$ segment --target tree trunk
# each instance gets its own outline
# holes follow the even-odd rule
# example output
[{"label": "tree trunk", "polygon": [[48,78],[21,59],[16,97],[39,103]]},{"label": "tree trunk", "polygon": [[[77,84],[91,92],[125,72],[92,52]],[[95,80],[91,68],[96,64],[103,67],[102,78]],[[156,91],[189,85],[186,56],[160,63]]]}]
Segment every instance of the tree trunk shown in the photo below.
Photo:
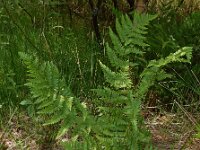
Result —
[{"label": "tree trunk", "polygon": [[135,8],[138,12],[143,13],[147,10],[147,6],[148,0],[137,0]]},{"label": "tree trunk", "polygon": [[95,34],[98,42],[102,41],[101,40],[101,37],[98,24],[98,16],[99,10],[101,6],[102,2],[102,0],[98,0],[97,4],[95,5],[93,0],[89,0],[89,4],[91,8],[92,12],[92,22]]},{"label": "tree trunk", "polygon": [[128,4],[129,2],[130,11],[133,11],[134,10],[135,0],[127,0]]}]

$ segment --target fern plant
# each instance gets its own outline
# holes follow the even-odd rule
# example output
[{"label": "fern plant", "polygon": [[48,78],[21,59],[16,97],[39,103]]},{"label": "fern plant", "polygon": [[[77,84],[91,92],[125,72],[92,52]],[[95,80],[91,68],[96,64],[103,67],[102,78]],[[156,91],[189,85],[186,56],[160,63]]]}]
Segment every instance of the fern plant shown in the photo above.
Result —
[{"label": "fern plant", "polygon": [[[161,81],[171,76],[164,71],[163,67],[172,62],[190,62],[192,51],[192,47],[186,47],[182,48],[176,52],[169,55],[168,57],[157,60],[152,60],[146,63],[149,64],[145,67],[140,75],[140,80],[138,84],[133,84],[131,70],[137,70],[136,68],[142,64],[139,60],[143,60],[144,48],[148,46],[145,42],[146,27],[156,16],[148,15],[141,15],[135,12],[133,23],[127,15],[122,16],[121,18],[116,20],[116,34],[110,28],[110,37],[112,42],[112,46],[106,45],[108,58],[110,61],[112,69],[100,62],[107,84],[107,86],[102,89],[93,90],[99,95],[99,99],[96,104],[98,108],[99,116],[97,122],[103,125],[96,138],[108,149],[144,149],[144,144],[148,150],[149,144],[149,136],[144,128],[142,118],[140,114],[142,101],[144,98],[150,87],[154,85],[156,81]],[[130,62],[132,54],[136,58],[134,62]]]},{"label": "fern plant", "polygon": [[[57,138],[61,137],[64,134],[72,127],[81,126],[82,122],[84,122],[87,116],[86,105],[74,97],[69,88],[65,85],[65,80],[61,78],[58,70],[56,66],[51,62],[45,62],[41,65],[39,60],[30,55],[20,52],[19,54],[23,61],[26,65],[28,69],[29,77],[27,84],[26,84],[30,89],[32,100],[25,100],[20,104],[29,104],[33,105],[36,109],[37,114],[43,117],[44,122],[43,123],[44,126],[47,126],[48,131],[48,126],[57,125],[56,129],[60,124],[60,126],[57,132]],[[46,135],[54,139],[50,139],[55,141],[55,137],[51,137],[53,135]],[[74,136],[77,136],[76,130],[73,130]],[[50,131],[50,134],[55,132],[57,131]]]},{"label": "fern plant", "polygon": [[[150,139],[149,134],[145,128],[143,123],[143,119],[140,114],[142,101],[151,86],[153,86],[157,81],[161,81],[171,76],[162,69],[168,64],[174,62],[190,62],[192,50],[190,47],[184,47],[164,58],[157,60],[152,60],[145,63],[147,64],[144,68],[144,55],[145,49],[149,46],[145,42],[145,36],[147,33],[147,24],[157,16],[149,15],[141,15],[137,13],[134,13],[134,22],[127,15],[123,15],[118,19],[116,21],[116,33],[111,29],[109,30],[112,45],[106,44],[107,55],[111,65],[111,68],[99,62],[105,76],[106,84],[103,89],[98,89],[92,90],[97,93],[98,99],[94,101],[92,109],[96,111],[91,112],[85,103],[76,98],[65,84],[65,80],[60,77],[57,67],[51,62],[45,62],[40,65],[40,61],[38,59],[23,53],[19,54],[28,68],[29,76],[28,82],[26,85],[30,88],[32,100],[32,104],[36,107],[38,115],[43,115],[48,120],[44,122],[44,125],[60,125],[57,137],[60,137],[68,131],[70,131],[70,137],[68,141],[63,144],[66,149],[86,150],[95,149],[132,149],[136,150],[141,149],[153,149],[150,145]],[[142,72],[140,75],[139,81],[133,82],[132,71],[137,70],[138,66],[142,68]]]}]

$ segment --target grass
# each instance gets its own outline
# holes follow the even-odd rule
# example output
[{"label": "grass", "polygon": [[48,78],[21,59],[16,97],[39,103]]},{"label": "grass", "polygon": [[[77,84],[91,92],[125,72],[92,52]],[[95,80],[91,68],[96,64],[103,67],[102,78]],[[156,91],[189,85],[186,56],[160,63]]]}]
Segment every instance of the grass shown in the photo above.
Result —
[{"label": "grass", "polygon": [[[29,117],[32,112],[31,107],[28,108],[28,115],[25,108],[18,106],[22,100],[29,99],[29,90],[24,85],[27,79],[24,66],[19,58],[18,52],[23,51],[35,55],[40,59],[46,61],[52,61],[59,69],[62,75],[65,79],[75,95],[83,100],[90,91],[92,89],[96,87],[102,83],[100,68],[97,65],[97,59],[101,59],[101,48],[91,37],[86,28],[78,28],[75,26],[71,29],[67,27],[57,28],[53,28],[59,25],[46,24],[46,22],[44,31],[41,27],[30,26],[29,21],[27,23],[27,17],[23,17],[18,20],[16,20],[21,14],[13,13],[11,8],[12,7],[6,4],[3,13],[7,14],[0,25],[1,34],[5,35],[1,39],[5,41],[0,41],[1,50],[0,61],[0,92],[1,118],[0,139],[2,147],[0,149],[44,149],[43,146],[48,145],[48,143],[44,143],[47,131],[46,133],[40,122],[39,118]],[[59,149],[56,143],[53,147],[55,149]],[[54,134],[51,130],[49,134]]]},{"label": "grass", "polygon": [[3,143],[4,147],[6,147],[9,149],[34,149],[37,147],[36,140],[37,139],[38,139],[39,134],[36,133],[37,130],[36,129],[37,127],[33,121],[34,120],[32,120],[21,112],[17,111],[13,117],[11,116],[10,115],[10,120],[7,122],[6,123],[7,118],[4,118],[3,121],[5,121],[6,125],[4,124],[0,124],[5,128],[1,128],[1,140]]},{"label": "grass", "polygon": [[[1,149],[20,149],[18,150],[27,149],[41,149],[41,145],[45,145],[44,141],[45,133],[40,121],[36,120],[28,115],[25,109],[19,106],[20,101],[29,98],[28,89],[24,87],[25,79],[26,79],[25,70],[18,56],[18,51],[24,51],[36,55],[43,60],[53,61],[59,69],[62,75],[70,86],[75,94],[80,97],[83,96],[88,95],[89,90],[97,86],[97,82],[99,74],[97,76],[98,69],[96,62],[100,49],[97,43],[84,35],[85,29],[77,31],[65,28],[61,35],[56,31],[50,31],[48,30],[43,34],[35,30],[31,27],[22,31],[20,25],[16,27],[16,23],[21,25],[21,22],[8,22],[6,31],[3,24],[0,24],[3,32],[9,40],[7,45],[3,45],[1,41],[0,77],[0,104],[2,108],[0,110],[0,118],[1,124],[0,133]],[[56,144],[54,150],[59,148]]]},{"label": "grass", "polygon": [[[90,30],[88,30],[82,20],[74,23],[75,24],[71,29],[63,25],[63,23],[56,14],[50,13],[46,16],[47,22],[42,22],[44,15],[40,12],[35,11],[36,6],[41,6],[37,4],[32,5],[27,3],[34,15],[38,17],[32,25],[30,19],[20,8],[13,6],[6,4],[7,9],[1,7],[0,16],[1,21],[0,26],[0,142],[0,149],[33,150],[40,150],[45,133],[38,118],[30,117],[25,108],[18,104],[23,100],[29,98],[29,90],[24,85],[26,78],[25,69],[17,53],[23,51],[36,55],[42,60],[53,61],[59,69],[62,75],[77,97],[87,101],[93,98],[90,89],[93,89],[104,84],[104,80],[100,69],[97,62],[99,60],[106,60],[103,49],[94,40]],[[196,133],[195,127],[200,121],[198,117],[199,113],[199,92],[197,87],[199,86],[198,74],[193,73],[193,70],[189,70],[190,78],[181,73],[175,73],[179,78],[174,80],[178,85],[173,84],[177,89],[169,88],[170,84],[163,84],[156,90],[161,90],[162,85],[168,92],[165,91],[159,95],[151,107],[156,108],[156,111],[148,110],[148,106],[145,106],[144,114],[147,126],[151,132],[154,145],[160,150],[168,148],[171,149],[181,148],[186,149],[200,149],[199,145],[200,141],[194,137]],[[197,9],[196,5],[193,7],[187,8],[189,0],[185,2],[185,15],[188,9],[190,11]],[[175,106],[168,109],[164,109],[163,105],[168,104]],[[61,149],[56,142],[54,149]],[[67,134],[60,141],[68,139]],[[161,96],[164,93],[167,98]],[[147,101],[150,101],[150,97],[147,97]],[[163,101],[167,99],[167,104]],[[181,90],[178,89],[180,85]],[[70,24],[69,20],[66,21]],[[192,82],[187,82],[192,80]]]}]

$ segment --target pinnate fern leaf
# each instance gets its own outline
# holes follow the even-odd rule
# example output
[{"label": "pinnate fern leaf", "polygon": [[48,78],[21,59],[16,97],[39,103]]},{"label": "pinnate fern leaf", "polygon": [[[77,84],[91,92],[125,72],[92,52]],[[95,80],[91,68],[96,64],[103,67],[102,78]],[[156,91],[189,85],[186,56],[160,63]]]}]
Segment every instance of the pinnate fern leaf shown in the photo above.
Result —
[{"label": "pinnate fern leaf", "polygon": [[28,75],[29,79],[26,85],[30,88],[31,94],[34,100],[33,104],[34,104],[37,110],[37,114],[45,116],[46,120],[45,119],[44,125],[51,125],[61,123],[61,128],[58,132],[57,137],[61,136],[70,128],[75,125],[78,125],[79,123],[83,123],[87,116],[86,106],[80,103],[78,99],[74,97],[70,89],[66,86],[65,81],[60,75],[57,67],[51,62],[44,62],[41,64],[38,59],[30,55],[23,53],[19,53],[19,54],[23,61],[26,65],[28,69]]},{"label": "pinnate fern leaf", "polygon": [[131,68],[136,66],[140,66],[141,62],[131,62],[130,55],[129,54],[136,56],[138,60],[143,60],[144,48],[148,46],[145,42],[146,39],[145,36],[147,33],[147,26],[151,20],[152,20],[157,16],[153,15],[142,15],[138,13],[134,13],[133,22],[128,16],[123,14],[121,18],[116,19],[116,33],[111,29],[109,29],[109,34],[113,45],[106,44],[106,47],[108,58],[112,67],[112,70],[107,66],[100,62],[100,65],[103,71],[108,86],[101,89],[93,90],[98,94],[99,98],[96,103],[98,106],[99,117],[98,118],[98,122],[102,124],[101,129],[96,131],[96,138],[106,147],[116,147],[113,145],[117,145],[119,150],[121,148],[120,145],[124,145],[128,149],[142,149],[141,143],[148,143],[149,139],[146,135],[146,132],[142,130],[142,124],[140,120],[141,103],[149,89],[151,87],[157,82],[171,77],[171,75],[165,72],[163,68],[170,63],[177,62],[184,62],[189,63],[192,55],[192,47],[185,47],[170,55],[168,57],[149,61],[148,65],[145,67],[140,75],[140,79],[138,84],[133,86],[131,78]]}]

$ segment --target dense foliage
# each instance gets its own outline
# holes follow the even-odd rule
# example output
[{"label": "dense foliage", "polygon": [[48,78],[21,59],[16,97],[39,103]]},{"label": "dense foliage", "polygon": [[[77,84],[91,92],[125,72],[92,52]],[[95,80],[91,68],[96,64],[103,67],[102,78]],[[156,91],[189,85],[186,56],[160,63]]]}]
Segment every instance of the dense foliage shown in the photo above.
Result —
[{"label": "dense foliage", "polygon": [[[199,54],[199,23],[200,13],[193,8],[192,4],[179,0],[158,2],[154,0],[148,1],[114,1],[91,0],[69,1],[56,0],[50,1],[9,1],[1,0],[0,5],[0,102],[1,120],[6,119],[4,113],[8,113],[8,108],[19,108],[19,112],[26,110],[29,117],[38,124],[38,131],[43,130],[42,136],[39,140],[40,149],[52,149],[57,144],[61,144],[64,149],[136,149],[151,149],[155,147],[151,141],[151,135],[146,126],[143,114],[144,105],[151,107],[157,105],[161,108],[155,111],[161,111],[163,105],[167,104],[167,110],[178,112],[180,108],[188,117],[188,111],[198,112],[200,91],[198,78],[200,74],[198,58]],[[0,134],[0,148],[6,146],[4,138],[6,134]],[[10,113],[9,123],[16,112]],[[192,8],[188,12],[186,7],[190,4]],[[152,100],[150,94],[158,97]],[[9,125],[4,131],[9,131]],[[185,105],[190,106],[184,109]],[[175,102],[177,106],[173,107]]]}]

